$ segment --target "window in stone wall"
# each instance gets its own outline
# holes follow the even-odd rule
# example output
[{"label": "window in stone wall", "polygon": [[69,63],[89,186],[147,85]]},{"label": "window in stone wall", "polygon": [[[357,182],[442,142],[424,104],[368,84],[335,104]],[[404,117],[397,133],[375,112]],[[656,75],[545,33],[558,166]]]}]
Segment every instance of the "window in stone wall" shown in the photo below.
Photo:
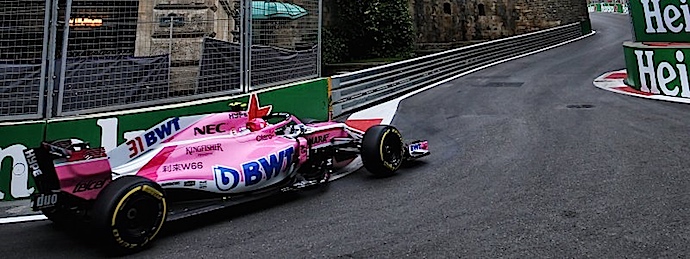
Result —
[{"label": "window in stone wall", "polygon": [[484,4],[478,4],[478,12],[479,16],[484,16],[486,15],[485,8]]},{"label": "window in stone wall", "polygon": [[449,3],[444,3],[443,5],[443,9],[445,14],[451,14],[451,4]]}]

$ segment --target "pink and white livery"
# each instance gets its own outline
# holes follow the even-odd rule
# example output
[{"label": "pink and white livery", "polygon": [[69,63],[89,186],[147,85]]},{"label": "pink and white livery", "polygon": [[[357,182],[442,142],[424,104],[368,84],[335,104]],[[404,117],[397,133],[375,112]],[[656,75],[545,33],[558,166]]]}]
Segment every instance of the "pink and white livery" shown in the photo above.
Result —
[{"label": "pink and white livery", "polygon": [[88,222],[95,228],[94,232],[113,248],[122,251],[137,251],[152,241],[165,222],[237,204],[280,192],[319,187],[329,182],[332,176],[359,156],[366,170],[379,177],[394,174],[405,161],[429,155],[427,140],[404,143],[401,134],[395,127],[387,125],[373,125],[361,130],[336,121],[305,122],[288,113],[270,113],[271,106],[259,108],[257,97],[253,95],[246,111],[241,108],[245,104],[233,104],[232,111],[212,114],[168,118],[107,153],[103,148],[92,148],[86,143],[72,139],[44,142],[40,147],[24,150],[38,191],[31,199],[33,210],[39,210],[57,224]]}]

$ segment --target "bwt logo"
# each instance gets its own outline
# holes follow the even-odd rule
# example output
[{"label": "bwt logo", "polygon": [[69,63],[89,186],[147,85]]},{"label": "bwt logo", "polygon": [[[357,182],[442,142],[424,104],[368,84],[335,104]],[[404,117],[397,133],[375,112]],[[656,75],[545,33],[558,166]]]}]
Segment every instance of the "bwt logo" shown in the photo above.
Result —
[{"label": "bwt logo", "polygon": [[152,130],[149,131],[144,134],[145,146],[142,141],[141,137],[138,136],[131,140],[125,143],[129,146],[130,153],[129,157],[132,158],[137,156],[145,152],[154,145],[172,135],[180,130],[179,118],[174,118],[160,124]]},{"label": "bwt logo", "polygon": [[213,167],[213,171],[216,184],[219,190],[226,191],[236,188],[242,182],[244,182],[244,186],[247,187],[258,184],[263,180],[268,180],[279,175],[281,173],[287,171],[287,168],[291,165],[294,152],[294,147],[290,147],[286,149],[255,161],[246,162],[241,165],[241,171],[234,168],[217,165]]}]

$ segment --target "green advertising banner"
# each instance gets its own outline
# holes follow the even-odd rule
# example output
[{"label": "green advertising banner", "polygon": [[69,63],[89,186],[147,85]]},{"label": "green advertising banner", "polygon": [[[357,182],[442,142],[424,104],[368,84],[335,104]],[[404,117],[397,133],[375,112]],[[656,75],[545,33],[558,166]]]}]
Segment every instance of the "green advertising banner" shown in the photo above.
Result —
[{"label": "green advertising banner", "polygon": [[22,151],[28,147],[39,145],[42,140],[45,133],[45,122],[39,121],[12,125],[6,124],[0,124],[0,200],[11,200],[30,197],[28,196],[34,192],[33,183],[33,179],[28,174],[27,162]]},{"label": "green advertising banner", "polygon": [[591,12],[595,12],[616,13],[627,14],[629,10],[628,11],[628,7],[626,4],[614,3],[592,3],[588,5],[588,11]]},{"label": "green advertising banner", "polygon": [[641,42],[690,42],[690,10],[687,0],[629,0],[630,9],[636,41]]},{"label": "green advertising banner", "polygon": [[[47,127],[46,139],[49,140],[75,137],[88,142],[93,146],[102,146],[109,150],[124,142],[128,134],[136,134],[170,117],[195,115],[216,112],[229,111],[228,104],[234,102],[248,102],[249,95],[237,98],[229,98],[202,104],[197,104],[190,106],[174,107],[139,113],[116,115],[110,115],[106,114],[98,117],[73,120],[56,120],[48,122]],[[324,79],[299,85],[258,94],[260,105],[273,105],[272,112],[290,112],[301,118],[311,118],[324,120],[328,118],[328,81]],[[75,136],[75,130],[79,132]]]},{"label": "green advertising banner", "polygon": [[628,77],[625,82],[632,87],[643,92],[678,97],[690,98],[690,79],[688,76],[690,73],[690,45],[684,48],[676,44],[665,46],[650,46],[634,42],[624,42],[624,52]]},{"label": "green advertising banner", "polygon": [[[0,167],[0,200],[10,200],[26,198],[34,191],[32,187],[33,182],[26,169],[26,162],[22,152],[25,148],[37,146],[43,140],[53,140],[69,138],[76,138],[88,142],[93,146],[103,146],[106,150],[110,150],[123,143],[128,136],[138,133],[170,117],[177,116],[181,117],[185,116],[229,111],[228,104],[236,102],[248,102],[250,95],[243,95],[170,105],[162,107],[86,116],[79,118],[68,118],[51,120],[31,124],[11,125],[0,126],[0,133],[4,137],[0,141],[0,156],[4,159]],[[325,78],[256,93],[261,107],[272,105],[272,112],[289,112],[301,118],[309,118],[326,121],[329,117],[330,98],[329,94],[329,80]]]}]

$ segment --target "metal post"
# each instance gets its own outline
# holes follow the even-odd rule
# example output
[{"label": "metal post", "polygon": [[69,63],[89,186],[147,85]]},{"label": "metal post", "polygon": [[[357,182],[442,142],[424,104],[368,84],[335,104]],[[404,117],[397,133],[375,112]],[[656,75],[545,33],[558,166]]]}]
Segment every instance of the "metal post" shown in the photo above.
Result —
[{"label": "metal post", "polygon": [[46,98],[46,81],[45,79],[47,70],[48,44],[50,35],[51,4],[50,0],[45,0],[44,18],[43,41],[40,74],[39,98],[38,102],[37,113],[38,116],[44,117],[46,113],[45,109],[46,107],[44,101]]},{"label": "metal post", "polygon": [[58,97],[57,102],[58,102],[56,115],[59,116],[62,114],[62,110],[64,95],[64,86],[66,69],[67,57],[68,46],[70,26],[69,22],[71,14],[72,0],[67,0],[67,3],[65,13],[65,22],[63,34],[63,40],[61,62],[60,79],[58,87]]},{"label": "metal post", "polygon": [[245,76],[245,54],[246,56],[245,48],[246,34],[245,36],[246,30],[245,26],[246,6],[246,1],[242,0],[240,3],[240,20],[239,18],[240,24],[240,51],[239,55],[240,90],[246,93],[245,88],[246,84],[247,84]]},{"label": "metal post", "polygon": [[244,88],[243,89],[244,92],[247,93],[251,91],[252,83],[251,71],[252,59],[252,33],[253,35],[252,28],[252,0],[245,0],[246,5],[245,8],[245,30],[246,36],[244,44],[245,52],[245,75],[246,79]]},{"label": "metal post", "polygon": [[317,47],[317,77],[321,77],[322,69],[322,37],[323,15],[323,0],[319,0],[318,9],[318,26]]},{"label": "metal post", "polygon": [[51,14],[50,35],[50,39],[44,44],[48,44],[48,52],[47,59],[49,59],[48,64],[48,71],[47,75],[48,79],[47,84],[47,94],[46,96],[47,100],[45,118],[51,118],[53,115],[53,109],[55,82],[55,63],[56,41],[57,27],[58,5],[58,0],[54,0],[52,3]]},{"label": "metal post", "polygon": [[172,59],[173,51],[172,53],[173,37],[173,16],[171,16],[169,15],[170,20],[170,24],[169,29],[170,29],[169,36],[170,41],[169,44],[169,49],[168,66],[169,64],[168,71],[168,82],[171,82],[172,80],[172,72],[171,74],[172,66]]}]

